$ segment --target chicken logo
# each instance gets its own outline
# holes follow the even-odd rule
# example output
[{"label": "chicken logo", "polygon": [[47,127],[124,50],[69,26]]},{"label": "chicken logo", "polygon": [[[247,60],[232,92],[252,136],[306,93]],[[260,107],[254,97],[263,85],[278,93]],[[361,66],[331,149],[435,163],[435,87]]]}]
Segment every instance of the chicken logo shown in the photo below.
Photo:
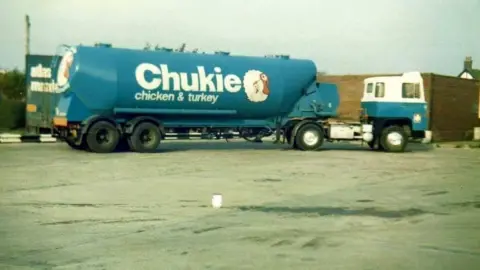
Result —
[{"label": "chicken logo", "polygon": [[57,85],[61,87],[62,87],[67,84],[68,81],[70,77],[70,74],[69,69],[70,69],[73,62],[73,52],[69,51],[67,52],[66,52],[61,61],[58,69],[57,78]]},{"label": "chicken logo", "polygon": [[268,97],[270,93],[269,82],[268,76],[264,73],[260,71],[256,70],[250,70],[244,74],[243,84],[248,99],[252,102],[261,102],[265,101]]}]

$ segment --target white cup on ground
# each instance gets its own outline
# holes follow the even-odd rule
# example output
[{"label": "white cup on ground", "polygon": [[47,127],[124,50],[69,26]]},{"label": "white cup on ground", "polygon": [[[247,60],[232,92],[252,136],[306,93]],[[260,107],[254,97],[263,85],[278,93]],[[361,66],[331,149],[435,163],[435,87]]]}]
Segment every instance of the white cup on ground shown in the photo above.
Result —
[{"label": "white cup on ground", "polygon": [[215,208],[220,208],[222,207],[223,199],[221,194],[216,193],[212,195],[212,207]]}]

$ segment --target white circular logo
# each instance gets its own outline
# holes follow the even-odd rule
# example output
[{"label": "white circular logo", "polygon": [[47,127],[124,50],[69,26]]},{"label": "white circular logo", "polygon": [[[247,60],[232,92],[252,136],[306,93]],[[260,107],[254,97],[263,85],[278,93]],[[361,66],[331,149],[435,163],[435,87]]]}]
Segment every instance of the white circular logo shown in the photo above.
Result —
[{"label": "white circular logo", "polygon": [[252,102],[261,102],[265,101],[268,97],[270,93],[269,80],[268,76],[264,73],[258,70],[250,70],[245,73],[243,80],[243,85],[248,99]]}]

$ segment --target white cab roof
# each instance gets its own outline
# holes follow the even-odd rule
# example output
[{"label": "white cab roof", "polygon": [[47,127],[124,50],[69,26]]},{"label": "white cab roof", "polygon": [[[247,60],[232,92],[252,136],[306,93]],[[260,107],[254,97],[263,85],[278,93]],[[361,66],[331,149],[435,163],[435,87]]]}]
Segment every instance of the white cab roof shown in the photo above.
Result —
[{"label": "white cab roof", "polygon": [[369,83],[382,81],[380,82],[388,82],[392,81],[392,82],[396,81],[407,82],[418,82],[422,81],[422,77],[420,72],[416,71],[412,71],[414,72],[406,72],[404,73],[400,76],[385,76],[371,77],[364,80],[364,83]]}]

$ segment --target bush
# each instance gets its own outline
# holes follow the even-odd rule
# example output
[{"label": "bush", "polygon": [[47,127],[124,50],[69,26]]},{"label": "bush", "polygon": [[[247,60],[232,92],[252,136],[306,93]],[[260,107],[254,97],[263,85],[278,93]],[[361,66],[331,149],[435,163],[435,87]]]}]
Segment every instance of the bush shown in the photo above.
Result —
[{"label": "bush", "polygon": [[25,127],[25,108],[26,104],[22,101],[18,101],[2,98],[0,101],[0,129],[19,129]]},{"label": "bush", "polygon": [[2,74],[0,74],[0,94],[9,99],[16,100],[25,100],[26,94],[26,86],[25,82],[26,78],[24,73],[20,71],[15,69]]}]

